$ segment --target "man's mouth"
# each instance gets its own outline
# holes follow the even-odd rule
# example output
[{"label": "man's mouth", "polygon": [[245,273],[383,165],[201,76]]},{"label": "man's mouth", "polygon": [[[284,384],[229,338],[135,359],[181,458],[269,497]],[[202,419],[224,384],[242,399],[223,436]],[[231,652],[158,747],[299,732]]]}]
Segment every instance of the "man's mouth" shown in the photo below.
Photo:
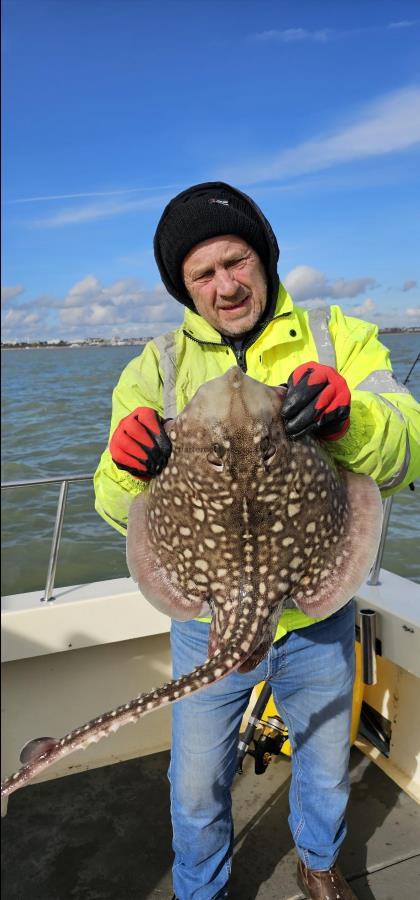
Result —
[{"label": "man's mouth", "polygon": [[247,305],[250,298],[249,294],[244,298],[239,301],[233,301],[228,304],[220,306],[219,309],[225,313],[232,313],[239,312],[245,309]]}]

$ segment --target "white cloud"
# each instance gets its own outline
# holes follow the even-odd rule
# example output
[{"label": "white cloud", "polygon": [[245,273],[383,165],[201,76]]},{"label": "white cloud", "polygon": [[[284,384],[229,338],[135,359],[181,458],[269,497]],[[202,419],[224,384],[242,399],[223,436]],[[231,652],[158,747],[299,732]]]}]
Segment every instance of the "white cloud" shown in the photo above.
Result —
[{"label": "white cloud", "polygon": [[[60,298],[43,295],[5,310],[3,325],[3,340],[45,340],[59,338],[67,340],[75,340],[93,336],[108,338],[117,335],[122,338],[155,335],[176,327],[182,321],[183,307],[169,296],[161,282],[147,289],[136,279],[120,279],[108,285],[104,284],[93,274],[89,274],[72,285],[66,295]],[[347,313],[372,320],[383,326],[396,325],[400,326],[417,324],[420,314],[420,307],[379,309],[371,297],[367,297],[357,305],[350,306],[351,299],[360,295],[376,283],[370,277],[330,279],[322,272],[309,266],[300,266],[290,271],[285,281],[295,300],[304,302],[306,307],[326,306],[334,299],[339,299]]]},{"label": "white cloud", "polygon": [[273,40],[286,43],[300,42],[302,41],[325,42],[335,34],[331,29],[310,30],[301,28],[291,28],[284,30],[279,30],[273,29],[251,35],[252,39],[259,41],[271,41]]},{"label": "white cloud", "polygon": [[406,292],[413,289],[417,287],[417,281],[415,280],[408,280],[406,281],[405,281],[402,288],[403,292]]},{"label": "white cloud", "polygon": [[93,275],[88,275],[78,282],[70,289],[63,302],[64,307],[86,307],[90,304],[96,303],[107,306],[111,305],[117,307],[128,303],[156,305],[161,303],[162,299],[171,300],[161,281],[152,289],[146,289],[134,278],[119,280],[106,287]]},{"label": "white cloud", "polygon": [[419,24],[419,20],[403,20],[395,22],[389,23],[388,28],[391,29],[401,29],[410,28]]},{"label": "white cloud", "polygon": [[28,307],[23,309],[9,309],[4,319],[4,328],[9,329],[12,327],[25,328],[28,326],[32,326],[39,322],[40,318],[38,314],[28,311]]},{"label": "white cloud", "polygon": [[296,302],[326,298],[335,299],[352,298],[375,286],[375,280],[369,277],[362,277],[350,279],[341,278],[329,281],[324,273],[312,267],[303,265],[295,268],[289,272],[284,281],[286,287]]},{"label": "white cloud", "polygon": [[358,316],[370,316],[374,314],[376,310],[376,305],[374,301],[370,298],[366,298],[364,302],[351,308],[352,314]]},{"label": "white cloud", "polygon": [[313,29],[313,30],[300,27],[296,27],[287,29],[271,29],[249,35],[249,39],[253,41],[264,42],[274,41],[284,43],[294,43],[305,42],[326,43],[326,41],[352,38],[368,34],[378,34],[390,30],[396,31],[411,28],[419,24],[419,20],[400,20],[402,21],[392,22],[387,25],[373,26],[362,26],[349,29],[344,29],[340,30],[328,28]]},{"label": "white cloud", "polygon": [[[418,312],[409,316],[406,310],[395,308],[390,308],[378,309],[365,316],[360,314],[360,318],[375,323],[380,329],[387,328],[408,328],[420,325],[420,316]],[[349,309],[344,311],[349,315],[353,315],[355,310]],[[381,339],[385,342],[385,338]]]},{"label": "white cloud", "polygon": [[69,291],[64,301],[64,305],[73,305],[77,306],[81,305],[85,302],[89,302],[90,299],[94,299],[102,289],[99,281],[94,275],[89,275],[76,283]]},{"label": "white cloud", "polygon": [[284,280],[285,287],[291,294],[293,298],[297,302],[313,298],[316,295],[321,296],[325,296],[324,290],[326,282],[326,278],[323,273],[309,266],[298,266],[291,270],[286,276]]},{"label": "white cloud", "polygon": [[164,185],[147,187],[127,188],[123,188],[115,190],[82,192],[61,194],[34,196],[19,198],[9,201],[10,204],[17,204],[41,202],[59,201],[69,199],[78,199],[92,197],[103,197],[127,194],[142,193],[149,191],[155,191],[170,190],[180,188],[179,184]]},{"label": "white cloud", "polygon": [[182,321],[183,307],[169,296],[161,281],[153,288],[145,288],[137,279],[121,279],[105,286],[95,275],[89,274],[74,284],[63,298],[42,295],[8,312],[3,321],[3,340],[36,339],[45,340],[59,335],[64,339],[75,339],[90,336],[111,337],[117,333],[121,338],[161,333],[174,327]]},{"label": "white cloud", "polygon": [[21,295],[24,292],[25,288],[20,285],[10,287],[1,287],[1,304],[6,305],[11,302],[17,297]]},{"label": "white cloud", "polygon": [[51,216],[32,220],[26,223],[33,227],[42,228],[54,228],[84,223],[96,220],[115,217],[119,215],[146,210],[162,209],[171,198],[170,194],[160,195],[153,195],[147,198],[117,203],[113,202],[95,203],[63,209]]},{"label": "white cloud", "polygon": [[31,305],[35,305],[40,308],[49,309],[56,309],[61,306],[62,302],[59,298],[52,296],[48,294],[42,294],[37,297],[34,301],[32,301]]},{"label": "white cloud", "polygon": [[136,279],[121,279],[108,286],[104,286],[94,275],[88,275],[73,286],[64,299],[60,311],[60,319],[63,325],[72,327],[79,326],[87,327],[102,326],[118,328],[119,334],[125,326],[138,329],[144,324],[160,323],[177,317],[177,305],[160,282],[154,289],[144,289]]},{"label": "white cloud", "polygon": [[253,184],[264,181],[285,179],[308,173],[327,169],[340,164],[362,159],[401,151],[420,144],[420,87],[414,86],[402,89],[377,100],[362,110],[355,120],[325,136],[320,136],[279,152],[276,156],[254,160],[225,170],[221,176],[226,180],[244,184]]},{"label": "white cloud", "polygon": [[328,301],[321,297],[315,296],[304,301],[305,308],[308,309],[321,308],[325,308],[329,306]]}]

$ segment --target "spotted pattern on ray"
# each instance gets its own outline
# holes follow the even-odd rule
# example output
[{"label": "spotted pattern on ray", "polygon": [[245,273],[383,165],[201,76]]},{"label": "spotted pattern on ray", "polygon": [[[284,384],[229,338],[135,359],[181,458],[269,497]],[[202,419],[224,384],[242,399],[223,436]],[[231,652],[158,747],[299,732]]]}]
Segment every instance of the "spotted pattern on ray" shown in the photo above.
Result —
[{"label": "spotted pattern on ray", "polygon": [[31,780],[55,761],[94,742],[167,703],[175,702],[233,672],[253,669],[265,655],[273,638],[284,601],[287,597],[311,615],[322,616],[339,608],[352,596],[369,569],[379,543],[382,507],[379,492],[373,482],[364,476],[354,476],[336,468],[325,449],[310,437],[292,443],[285,434],[281,416],[284,391],[257,383],[236,368],[202,386],[183,412],[168,425],[173,449],[167,468],[151,483],[149,491],[135,499],[130,510],[127,549],[128,565],[145,598],[176,619],[189,619],[211,609],[212,619],[209,643],[209,659],[191,673],[101,715],[57,740],[50,738],[36,739],[25,748],[25,765],[2,784],[2,795],[7,795]]},{"label": "spotted pattern on ray", "polygon": [[[175,617],[185,618],[198,614],[207,600],[220,612],[214,615],[210,651],[230,639],[243,615],[252,618],[259,602],[268,607],[267,620],[279,611],[286,596],[304,608],[315,604],[319,592],[325,592],[325,580],[335,577],[337,568],[351,551],[352,540],[347,484],[324,448],[311,437],[292,443],[285,434],[280,413],[283,400],[280,392],[253,381],[236,369],[202,387],[184,411],[171,425],[172,456],[161,477],[152,484],[142,522],[148,534],[149,551],[163,584],[170,580],[175,589],[166,610]],[[163,493],[173,499],[169,530],[163,542],[157,513]],[[148,575],[137,571],[135,560],[131,571],[147,596]],[[165,610],[165,598],[160,597],[156,605]],[[186,566],[185,553],[190,555],[191,565]],[[174,554],[177,539],[182,549]],[[223,396],[216,390],[223,385]]]}]

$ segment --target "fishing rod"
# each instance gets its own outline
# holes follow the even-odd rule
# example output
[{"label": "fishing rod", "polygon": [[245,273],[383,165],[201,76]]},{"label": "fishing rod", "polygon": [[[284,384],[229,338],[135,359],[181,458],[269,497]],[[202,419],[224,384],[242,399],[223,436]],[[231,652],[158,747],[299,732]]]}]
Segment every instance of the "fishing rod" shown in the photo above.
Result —
[{"label": "fishing rod", "polygon": [[403,383],[405,385],[408,383],[410,376],[418,362],[420,358],[420,353],[419,353],[413,363]]}]

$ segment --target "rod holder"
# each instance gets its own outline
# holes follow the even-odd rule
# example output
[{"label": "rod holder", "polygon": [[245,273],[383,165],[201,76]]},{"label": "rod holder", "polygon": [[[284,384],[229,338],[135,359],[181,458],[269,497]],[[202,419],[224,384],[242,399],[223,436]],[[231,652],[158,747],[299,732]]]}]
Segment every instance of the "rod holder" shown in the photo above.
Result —
[{"label": "rod holder", "polygon": [[367,584],[370,586],[376,586],[380,584],[380,572],[383,559],[385,544],[387,536],[393,500],[392,496],[385,499],[383,510],[383,521],[381,535],[375,560],[367,580]]},{"label": "rod holder", "polygon": [[53,600],[53,594],[56,569],[63,525],[64,515],[68,489],[68,481],[63,481],[61,485],[58,501],[56,517],[51,548],[45,591],[42,601],[49,601]]},{"label": "rod holder", "polygon": [[360,624],[361,622],[360,632],[362,659],[362,672],[363,684],[370,685],[376,684],[377,678],[376,651],[376,612],[369,609],[360,610]]}]

